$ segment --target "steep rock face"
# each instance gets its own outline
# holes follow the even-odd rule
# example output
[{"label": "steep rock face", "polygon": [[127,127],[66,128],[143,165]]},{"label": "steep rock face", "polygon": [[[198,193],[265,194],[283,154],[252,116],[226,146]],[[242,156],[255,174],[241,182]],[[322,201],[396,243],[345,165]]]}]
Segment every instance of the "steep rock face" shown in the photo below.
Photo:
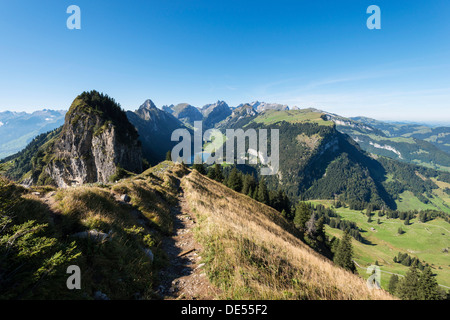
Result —
[{"label": "steep rock face", "polygon": [[203,117],[202,113],[195,107],[189,104],[185,103],[181,103],[173,107],[173,111],[172,115],[184,123],[192,126],[194,123],[194,121],[200,121],[204,118]]},{"label": "steep rock face", "polygon": [[174,105],[173,104],[169,106],[166,105],[162,106],[162,108],[161,109],[166,112],[170,114],[173,114],[174,112],[173,107],[174,109]]},{"label": "steep rock face", "polygon": [[139,107],[140,108],[134,112],[142,119],[145,120],[150,120],[152,117],[152,113],[159,110],[153,102],[152,100],[148,99]]},{"label": "steep rock face", "polygon": [[239,127],[245,124],[251,119],[257,116],[257,112],[253,109],[253,107],[248,104],[246,104],[238,107],[234,109],[228,117],[216,125],[220,129],[224,129],[234,127],[240,128]]},{"label": "steep rock face", "polygon": [[256,101],[251,104],[254,109],[259,113],[269,110],[280,110],[282,111],[289,110],[289,107],[286,105],[279,104],[275,103],[268,103]]},{"label": "steep rock face", "polygon": [[218,101],[217,103],[205,105],[201,110],[204,117],[203,122],[204,127],[209,128],[214,127],[215,124],[227,118],[232,113],[231,109],[226,102],[222,101]]},{"label": "steep rock face", "polygon": [[105,183],[109,182],[109,178],[117,172],[118,167],[134,172],[142,172],[142,153],[140,143],[135,129],[128,121],[125,114],[115,102],[108,97],[94,91],[89,93],[84,93],[76,98],[66,116],[65,123],[60,134],[48,152],[47,163],[43,170],[42,174],[49,178],[53,183],[60,187],[98,182]]},{"label": "steep rock face", "polygon": [[176,118],[171,114],[157,108],[151,100],[147,100],[135,111],[127,111],[128,120],[132,123],[139,133],[139,139],[142,143],[143,156],[148,160],[150,164],[154,165],[165,159],[167,151],[171,150],[176,143],[171,141],[171,136],[174,130],[185,127],[181,121]]},{"label": "steep rock face", "polygon": [[238,105],[237,108],[247,105],[251,106],[257,113],[261,113],[269,110],[273,110],[284,111],[289,110],[289,106],[276,103],[269,103],[257,101],[254,101],[254,102],[242,104]]}]

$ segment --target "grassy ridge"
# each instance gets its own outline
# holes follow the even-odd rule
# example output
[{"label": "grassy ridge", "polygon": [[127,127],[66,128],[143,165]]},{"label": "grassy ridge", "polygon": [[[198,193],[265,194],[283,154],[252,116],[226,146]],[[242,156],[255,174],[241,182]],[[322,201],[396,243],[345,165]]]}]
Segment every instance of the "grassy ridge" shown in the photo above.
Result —
[{"label": "grassy ridge", "polygon": [[269,110],[260,115],[252,121],[259,123],[263,123],[266,125],[277,123],[282,121],[286,121],[290,123],[316,123],[320,125],[327,126],[334,126],[334,123],[331,121],[327,121],[322,118],[322,113],[315,111],[311,109],[304,109],[300,110],[291,110],[285,111]]}]

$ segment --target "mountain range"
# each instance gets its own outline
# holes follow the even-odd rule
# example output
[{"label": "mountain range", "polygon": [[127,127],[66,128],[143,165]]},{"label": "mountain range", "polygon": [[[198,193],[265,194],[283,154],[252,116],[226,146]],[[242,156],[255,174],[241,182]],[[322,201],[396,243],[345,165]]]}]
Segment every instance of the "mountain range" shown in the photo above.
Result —
[{"label": "mountain range", "polygon": [[[59,186],[77,185],[92,182],[105,182],[130,172],[139,173],[143,168],[155,165],[166,158],[166,154],[177,142],[171,141],[171,132],[180,128],[191,130],[194,121],[203,121],[207,128],[212,127],[223,131],[227,129],[265,129],[276,128],[280,130],[280,169],[277,175],[266,177],[269,189],[276,190],[282,188],[293,201],[304,199],[332,199],[338,196],[343,202],[371,203],[378,207],[397,208],[406,196],[411,196],[427,207],[446,211],[450,210],[450,203],[442,197],[443,191],[439,183],[449,181],[448,173],[436,169],[446,170],[450,155],[430,142],[414,138],[405,137],[412,129],[404,128],[393,137],[397,125],[387,124],[365,119],[350,119],[315,109],[290,109],[284,105],[255,102],[231,108],[222,100],[199,109],[186,103],[158,108],[148,99],[135,111],[123,111],[112,99],[94,91],[77,97],[66,115],[65,123],[60,131],[42,135],[21,152],[3,160],[10,166],[9,176],[27,185],[54,183]],[[240,170],[258,175],[257,166],[241,165]],[[110,105],[114,106],[111,112],[107,111]],[[441,133],[446,128],[437,128]]]},{"label": "mountain range", "polygon": [[[440,170],[450,171],[450,127],[436,127],[405,122],[385,122],[365,117],[352,117],[348,118],[317,109],[310,109],[325,114],[329,120],[335,122],[337,130],[348,135],[360,145],[362,149],[373,154],[387,157],[404,162],[421,165]],[[158,133],[162,135],[156,139],[164,144],[154,144],[144,143],[144,156],[152,165],[164,159],[166,153],[173,145],[167,138],[175,128],[192,128],[194,121],[202,121],[204,129],[217,127],[223,128],[230,125],[230,121],[238,121],[244,113],[259,114],[269,110],[285,111],[299,109],[280,104],[255,101],[256,102],[241,104],[236,107],[230,107],[225,101],[220,101],[197,108],[187,103],[167,106],[163,106],[159,110],[149,98],[135,111],[127,111],[127,116],[134,126],[140,129],[140,139],[146,140],[151,136],[146,130],[151,130],[153,135]],[[66,111],[44,110],[31,113],[7,111],[0,113],[0,159],[11,155],[23,149],[37,135],[50,131],[59,127],[63,124]],[[237,112],[241,115],[236,117]]]},{"label": "mountain range", "polygon": [[439,127],[433,128],[422,125],[403,123],[388,123],[364,117],[346,118],[333,114],[324,112],[329,120],[335,122],[338,130],[351,136],[366,151],[382,156],[388,157],[405,162],[423,165],[429,167],[446,171],[450,171],[450,127]]},{"label": "mountain range", "polygon": [[[80,295],[94,299],[118,299],[167,297],[241,299],[393,299],[386,291],[370,291],[363,280],[351,272],[356,266],[345,268],[334,259],[345,237],[333,230],[339,226],[358,242],[358,260],[363,258],[368,247],[377,245],[384,265],[389,266],[393,248],[408,252],[408,247],[396,238],[390,240],[388,253],[384,252],[385,243],[367,233],[353,221],[344,221],[334,210],[338,208],[356,221],[367,214],[370,227],[372,212],[378,212],[378,224],[369,230],[380,229],[380,238],[391,224],[397,225],[401,214],[409,239],[424,228],[433,235],[437,245],[424,257],[438,264],[439,280],[448,283],[448,269],[445,265],[445,228],[450,210],[450,173],[445,171],[445,151],[438,148],[437,144],[445,145],[445,129],[425,131],[413,126],[407,128],[399,124],[383,124],[371,119],[350,119],[315,109],[298,109],[276,104],[246,103],[233,108],[221,100],[199,109],[186,103],[158,108],[148,99],[134,111],[126,111],[112,98],[95,90],[77,95],[66,114],[63,125],[35,137],[24,149],[0,161],[0,169],[6,178],[0,178],[1,199],[8,209],[1,239],[9,247],[9,232],[23,231],[31,242],[18,241],[17,246],[30,246],[50,241],[59,245],[46,250],[44,245],[29,250],[17,247],[19,254],[0,267],[7,271],[20,265],[27,266],[20,279],[12,275],[5,278],[12,288],[9,293],[0,288],[0,296],[20,297],[23,290],[13,283],[34,287],[26,297],[62,295],[67,298],[81,298],[77,294],[54,286],[58,278],[49,282],[52,289],[34,282],[39,271],[46,270],[47,261],[55,261],[49,279],[67,262],[76,261],[86,272],[86,285]],[[194,121],[203,121],[205,127],[223,131],[229,129],[279,129],[280,167],[276,175],[260,176],[261,163],[211,166],[195,165],[189,168],[184,164],[164,160],[176,142],[170,140],[173,130],[185,129],[191,132]],[[419,151],[411,154],[442,155],[438,158],[406,157],[406,147]],[[406,136],[422,130],[426,140]],[[429,230],[438,218],[440,234]],[[327,238],[325,231],[342,239]],[[30,251],[34,253],[34,259],[25,259]],[[52,260],[52,253],[61,258]]]},{"label": "mountain range", "polygon": [[0,159],[13,154],[23,149],[37,135],[50,131],[59,127],[64,123],[64,118],[66,111],[59,111],[44,109],[45,110],[36,111],[32,113],[20,112],[12,112],[10,111],[0,112]]}]

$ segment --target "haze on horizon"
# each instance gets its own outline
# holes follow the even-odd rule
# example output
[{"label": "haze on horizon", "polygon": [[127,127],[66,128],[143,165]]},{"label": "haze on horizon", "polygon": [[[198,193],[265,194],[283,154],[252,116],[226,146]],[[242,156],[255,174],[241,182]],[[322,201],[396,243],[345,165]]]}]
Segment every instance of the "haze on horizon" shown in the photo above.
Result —
[{"label": "haze on horizon", "polygon": [[[136,1],[132,3],[121,1],[49,1],[42,3],[29,1],[0,2],[0,33],[2,40],[0,47],[0,111],[30,111],[42,109],[68,109],[73,99],[82,91],[95,89],[111,96],[127,110],[135,110],[148,98],[158,106],[187,102],[197,107],[223,99],[231,106],[254,101],[285,104],[302,108],[311,107],[348,117],[363,116],[384,120],[436,123],[450,123],[450,45],[448,41],[450,23],[446,14],[450,9],[450,3],[445,0],[408,2],[380,0],[374,1],[349,0],[344,3],[324,1],[211,1]],[[370,30],[366,28],[367,6],[375,4],[381,8],[382,30]],[[66,29],[67,7],[76,3],[81,9],[81,30]]]}]

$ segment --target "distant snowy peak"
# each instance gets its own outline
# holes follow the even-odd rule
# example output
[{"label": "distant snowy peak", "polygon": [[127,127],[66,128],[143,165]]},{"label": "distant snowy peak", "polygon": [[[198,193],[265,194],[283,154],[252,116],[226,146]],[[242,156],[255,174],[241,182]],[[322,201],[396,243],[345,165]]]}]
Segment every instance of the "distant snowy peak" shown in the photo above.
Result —
[{"label": "distant snowy peak", "polygon": [[260,103],[256,109],[258,112],[262,112],[268,110],[273,110],[284,111],[289,110],[289,107],[286,105],[274,103],[266,103],[262,102],[264,103]]},{"label": "distant snowy peak", "polygon": [[[249,104],[255,111],[259,113],[269,110],[280,110],[284,111],[285,110],[289,110],[289,106],[281,104],[275,103],[269,103],[257,101],[253,101],[255,102],[249,103]],[[244,105],[245,104],[242,104],[237,107],[240,107]]]}]

